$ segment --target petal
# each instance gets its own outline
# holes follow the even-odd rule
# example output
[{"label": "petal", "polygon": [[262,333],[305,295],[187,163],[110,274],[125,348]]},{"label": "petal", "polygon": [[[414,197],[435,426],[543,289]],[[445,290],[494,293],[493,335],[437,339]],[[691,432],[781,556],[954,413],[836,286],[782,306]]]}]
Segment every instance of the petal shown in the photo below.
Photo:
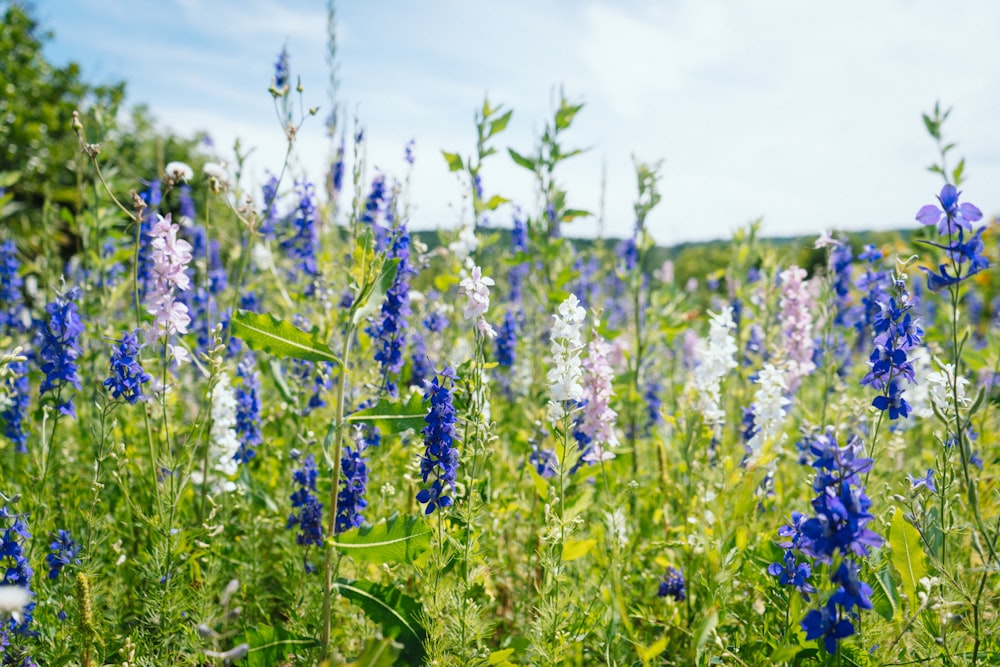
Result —
[{"label": "petal", "polygon": [[936,224],[942,216],[942,211],[936,206],[928,204],[921,208],[915,217],[921,224],[928,225]]}]

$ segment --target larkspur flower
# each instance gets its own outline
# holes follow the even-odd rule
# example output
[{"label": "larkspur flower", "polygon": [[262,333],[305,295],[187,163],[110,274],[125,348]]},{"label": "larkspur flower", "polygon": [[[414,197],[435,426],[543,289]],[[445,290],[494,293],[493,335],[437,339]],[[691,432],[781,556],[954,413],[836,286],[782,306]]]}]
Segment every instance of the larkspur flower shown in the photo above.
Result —
[{"label": "larkspur flower", "polygon": [[478,266],[474,266],[469,276],[461,280],[459,284],[459,294],[467,298],[463,310],[463,315],[466,320],[475,320],[475,325],[478,332],[485,337],[491,339],[496,337],[496,332],[486,320],[484,316],[490,304],[490,287],[495,284],[493,279],[482,275],[482,269]]},{"label": "larkspur flower", "polygon": [[554,321],[550,334],[552,362],[547,377],[550,393],[550,399],[548,405],[548,420],[554,424],[567,415],[567,406],[579,403],[584,397],[582,381],[583,377],[581,355],[583,344],[581,337],[586,311],[580,306],[577,296],[571,293],[559,306],[557,312],[553,317]]},{"label": "larkspur flower", "polygon": [[398,396],[398,390],[395,379],[402,369],[405,361],[403,353],[406,343],[409,326],[408,319],[411,315],[410,300],[410,277],[415,273],[410,263],[410,236],[404,221],[400,221],[394,231],[388,259],[399,259],[397,271],[392,284],[387,292],[378,315],[373,318],[366,331],[374,340],[376,351],[374,358],[382,367],[383,389],[391,396]]},{"label": "larkspur flower", "polygon": [[272,81],[272,95],[281,96],[287,93],[289,85],[289,55],[287,47],[283,47],[279,54],[274,66],[274,71]]},{"label": "larkspur flower", "polygon": [[49,567],[48,579],[56,579],[65,567],[71,564],[79,564],[78,556],[81,548],[72,538],[70,531],[59,529],[53,537],[53,541],[49,545],[50,553],[45,557]]},{"label": "larkspur flower", "polygon": [[241,446],[235,430],[237,423],[237,403],[228,373],[221,371],[211,394],[211,425],[210,429],[208,459],[210,467],[207,480],[199,469],[191,476],[197,484],[211,483],[216,491],[232,492],[236,489],[235,483],[228,479],[238,473],[238,461],[236,457]]},{"label": "larkspur flower", "polygon": [[868,386],[881,393],[873,399],[872,404],[876,409],[888,413],[891,420],[909,416],[909,405],[903,397],[902,379],[912,384],[916,381],[911,352],[920,345],[923,333],[918,321],[909,313],[916,303],[906,288],[904,275],[892,280],[893,295],[878,303],[878,309],[873,322],[874,340],[874,349],[869,358],[870,370],[861,380],[861,386]]},{"label": "larkspur flower", "polygon": [[28,363],[24,360],[10,362],[7,366],[7,372],[0,390],[0,396],[6,396],[0,407],[0,418],[3,422],[3,430],[4,434],[14,446],[14,451],[18,453],[27,453],[28,432],[25,423],[31,401],[31,395]]},{"label": "larkspur flower", "polygon": [[234,456],[237,462],[247,464],[256,454],[255,449],[262,441],[260,422],[260,413],[261,405],[260,392],[261,388],[259,376],[256,370],[256,363],[255,356],[251,351],[247,351],[237,367],[237,376],[240,382],[235,389],[236,407],[236,418],[235,429],[241,445]]},{"label": "larkspur flower", "polygon": [[812,311],[815,306],[806,277],[806,270],[793,266],[780,273],[782,290],[780,298],[781,313],[779,317],[784,338],[785,364],[789,389],[793,391],[798,387],[803,377],[809,375],[815,368],[813,361],[813,322]]},{"label": "larkspur flower", "polygon": [[23,280],[20,275],[21,264],[17,256],[17,249],[15,243],[9,239],[0,244],[0,334],[10,335],[23,331],[27,328],[26,315],[22,290]]},{"label": "larkspur flower", "polygon": [[770,441],[780,446],[779,436],[786,416],[785,408],[790,402],[785,395],[788,390],[785,373],[768,362],[757,375],[757,388],[754,393],[753,408],[752,433],[747,442],[748,454],[751,460],[759,456],[764,445]]},{"label": "larkspur flower", "polygon": [[322,504],[316,495],[318,474],[315,464],[315,458],[311,453],[303,461],[302,468],[293,473],[294,482],[300,487],[291,497],[293,507],[299,511],[290,515],[287,524],[288,529],[298,525],[299,531],[295,539],[299,545],[306,546],[312,545],[321,546],[323,542]]},{"label": "larkspur flower", "polygon": [[679,602],[686,600],[686,583],[682,572],[674,567],[668,567],[666,572],[659,584],[657,594],[660,597],[670,597]]},{"label": "larkspur flower", "polygon": [[[31,627],[35,605],[32,598],[31,586],[34,573],[28,560],[25,546],[31,535],[27,523],[27,515],[12,513],[7,504],[0,508],[0,528],[2,535],[0,542],[0,587],[16,586],[25,592],[29,601],[25,604],[20,604],[21,609],[18,613],[0,623],[0,645],[3,649],[2,657],[4,665],[36,665],[22,646],[15,646],[14,642],[21,637],[28,637],[38,634]],[[20,594],[18,602],[23,602],[25,594]]]},{"label": "larkspur flower", "polygon": [[794,587],[800,592],[804,600],[808,602],[811,594],[815,593],[816,589],[810,582],[812,571],[808,563],[798,561],[794,551],[790,549],[786,549],[783,562],[772,562],[766,570],[769,574],[778,578],[781,585]]},{"label": "larkspur flower", "polygon": [[42,371],[45,375],[40,387],[40,397],[50,392],[55,392],[59,401],[58,408],[62,414],[76,418],[75,406],[72,398],[62,395],[67,385],[79,390],[81,385],[76,362],[81,353],[79,340],[84,328],[79,316],[76,301],[80,295],[80,289],[75,286],[46,306],[47,318],[38,323],[39,340],[37,358]]},{"label": "larkspur flower", "polygon": [[338,509],[335,524],[335,533],[339,534],[353,528],[363,525],[364,517],[361,513],[367,506],[366,496],[368,480],[367,458],[362,455],[367,447],[362,430],[359,428],[355,434],[355,447],[345,446],[341,461],[341,488],[338,494]]},{"label": "larkspur flower", "polygon": [[155,317],[150,332],[155,337],[168,337],[175,334],[185,334],[191,321],[187,306],[176,300],[176,292],[190,289],[191,283],[187,268],[193,257],[190,243],[178,237],[179,227],[171,222],[170,214],[165,217],[159,217],[150,234],[150,255],[152,262],[150,277],[151,286],[146,296],[148,312]]},{"label": "larkspur flower", "polygon": [[921,208],[916,215],[916,220],[926,226],[935,225],[940,235],[947,235],[954,234],[961,230],[972,232],[972,223],[982,219],[982,212],[975,206],[967,202],[959,204],[958,200],[961,193],[954,185],[945,184],[937,197],[940,205],[928,204]]},{"label": "larkspur flower", "polygon": [[738,350],[735,337],[731,332],[735,329],[731,308],[727,307],[717,314],[711,312],[709,337],[707,341],[698,341],[695,352],[698,362],[694,369],[693,385],[697,396],[697,406],[707,423],[714,426],[721,426],[725,420],[725,414],[720,405],[720,384],[725,375],[737,366],[736,355]]},{"label": "larkspur flower", "polygon": [[933,493],[937,493],[937,489],[933,479],[935,472],[933,469],[928,469],[926,475],[921,477],[914,477],[908,473],[906,476],[910,484],[912,492],[918,492],[921,488],[925,488]]},{"label": "larkspur flower", "polygon": [[617,412],[609,406],[614,393],[613,387],[614,371],[608,361],[611,347],[605,340],[595,335],[588,347],[588,355],[582,364],[584,373],[583,384],[583,394],[584,404],[580,429],[590,440],[588,450],[582,455],[582,460],[588,463],[596,463],[614,458],[612,450],[619,444],[616,430]]},{"label": "larkspur flower", "polygon": [[297,205],[290,215],[288,223],[291,227],[291,234],[283,239],[280,244],[281,249],[294,261],[294,270],[290,274],[291,279],[306,282],[306,295],[311,296],[314,292],[313,282],[319,275],[317,260],[318,233],[316,226],[318,214],[313,184],[304,180],[296,183]]},{"label": "larkspur flower", "polygon": [[390,232],[382,223],[382,218],[389,198],[384,175],[378,172],[373,178],[368,195],[365,201],[363,210],[359,221],[373,230],[376,243],[376,249],[380,252],[386,252],[388,248]]},{"label": "larkspur flower", "polygon": [[819,608],[809,611],[805,618],[801,623],[801,627],[805,631],[807,640],[822,639],[827,652],[831,654],[836,654],[839,640],[851,636],[855,633],[854,625],[843,610],[835,602],[831,601]]},{"label": "larkspur flower", "polygon": [[424,401],[430,401],[430,408],[425,418],[426,425],[422,431],[424,438],[425,450],[420,461],[421,475],[425,485],[433,478],[429,485],[419,491],[416,498],[418,502],[426,505],[425,513],[430,514],[439,508],[449,507],[453,501],[448,493],[454,489],[459,461],[459,450],[454,446],[458,439],[456,428],[457,417],[452,398],[451,387],[456,376],[454,370],[449,367],[425,384]]},{"label": "larkspur flower", "polygon": [[142,346],[138,338],[138,331],[130,333],[124,332],[113,349],[110,361],[110,376],[103,382],[103,386],[110,391],[114,399],[124,398],[129,404],[133,405],[144,399],[143,389],[142,385],[150,381],[152,377],[143,370],[138,358]]}]

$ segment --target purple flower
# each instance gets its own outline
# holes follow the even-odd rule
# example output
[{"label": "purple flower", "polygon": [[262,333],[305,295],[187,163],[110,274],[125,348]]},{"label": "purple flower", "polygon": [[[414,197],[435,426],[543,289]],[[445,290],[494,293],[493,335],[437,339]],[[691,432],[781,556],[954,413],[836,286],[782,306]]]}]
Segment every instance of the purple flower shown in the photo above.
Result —
[{"label": "purple flower", "polygon": [[75,406],[72,399],[63,397],[62,390],[68,385],[80,390],[81,386],[76,363],[81,353],[79,338],[84,329],[78,313],[76,301],[80,294],[80,289],[75,286],[46,306],[47,319],[38,323],[39,337],[38,358],[41,369],[45,374],[40,389],[40,396],[55,391],[59,402],[58,407],[61,413],[76,418]]},{"label": "purple flower", "polygon": [[673,567],[668,567],[664,576],[659,584],[657,594],[660,597],[671,597],[678,602],[686,600],[686,583],[683,573],[679,570]]},{"label": "purple flower", "polygon": [[806,639],[810,640],[822,638],[827,652],[834,655],[837,651],[838,640],[854,635],[855,630],[853,625],[845,613],[839,609],[835,602],[831,601],[824,606],[810,611],[801,623],[801,627],[806,633]]},{"label": "purple flower", "polygon": [[313,545],[322,546],[323,538],[322,511],[323,507],[315,493],[318,476],[314,457],[311,453],[304,459],[302,468],[293,473],[294,480],[300,487],[291,497],[293,508],[297,508],[299,512],[291,514],[287,523],[287,529],[297,525],[300,530],[296,537],[297,544],[305,546]]},{"label": "purple flower", "polygon": [[809,595],[816,592],[815,587],[809,582],[812,572],[808,563],[799,563],[794,552],[790,549],[785,551],[783,562],[774,562],[768,567],[767,571],[770,575],[778,578],[781,585],[794,587],[801,593],[804,600],[809,601]]},{"label": "purple flower", "polygon": [[53,541],[49,544],[50,552],[45,559],[49,566],[48,578],[53,580],[57,578],[65,566],[80,562],[77,557],[81,548],[72,538],[70,531],[61,529],[53,537]]},{"label": "purple flower", "polygon": [[432,514],[436,509],[450,506],[454,500],[448,495],[449,489],[454,489],[457,472],[459,451],[453,446],[458,439],[455,426],[457,419],[452,397],[451,390],[455,376],[454,370],[449,367],[425,385],[424,401],[430,401],[431,407],[425,419],[426,426],[422,431],[424,436],[425,452],[421,458],[421,475],[425,484],[433,477],[431,485],[422,489],[417,495],[418,502],[426,505],[425,514]]},{"label": "purple flower", "polygon": [[255,447],[262,442],[262,438],[260,426],[260,384],[259,375],[255,369],[255,357],[251,351],[247,351],[237,367],[237,376],[242,382],[235,387],[236,409],[236,422],[235,429],[240,441],[240,446],[234,457],[240,463],[247,464],[255,455]]},{"label": "purple flower", "polygon": [[103,386],[110,390],[114,399],[124,398],[129,404],[133,405],[144,398],[142,390],[142,385],[150,381],[152,376],[145,372],[139,362],[138,355],[142,347],[138,340],[138,332],[123,332],[122,338],[116,341],[117,345],[112,351],[110,363],[110,376],[104,381]]},{"label": "purple flower", "polygon": [[8,375],[5,380],[5,390],[9,400],[0,413],[4,426],[4,434],[14,445],[15,452],[22,453],[27,453],[28,432],[24,425],[24,421],[30,406],[30,381],[28,373],[28,365],[26,361],[15,361],[8,364]]},{"label": "purple flower", "polygon": [[919,210],[915,219],[923,225],[936,225],[940,235],[950,235],[962,230],[972,232],[972,222],[982,219],[982,212],[975,206],[966,202],[959,205],[958,200],[961,193],[954,185],[946,184],[937,197],[941,207],[932,204],[926,205]]},{"label": "purple flower", "polygon": [[342,459],[342,474],[340,482],[341,488],[338,494],[338,510],[335,525],[335,533],[339,534],[347,530],[360,526],[364,523],[364,517],[360,514],[367,506],[366,494],[368,480],[367,459],[362,455],[366,447],[363,439],[358,438],[357,448],[345,447]]}]

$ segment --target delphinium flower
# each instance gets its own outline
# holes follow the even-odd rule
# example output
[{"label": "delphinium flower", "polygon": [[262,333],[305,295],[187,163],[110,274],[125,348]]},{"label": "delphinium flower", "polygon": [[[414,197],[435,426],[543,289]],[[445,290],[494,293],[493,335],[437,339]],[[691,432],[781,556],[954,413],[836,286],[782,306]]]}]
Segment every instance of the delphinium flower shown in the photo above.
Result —
[{"label": "delphinium flower", "polygon": [[865,271],[855,281],[855,287],[863,294],[861,304],[854,312],[854,327],[859,334],[857,346],[862,347],[867,343],[867,337],[881,308],[880,304],[888,299],[889,295],[884,288],[888,272],[881,270],[878,265],[883,256],[881,252],[876,246],[870,244],[865,246],[862,252],[858,255],[859,259],[866,262]]},{"label": "delphinium flower", "polygon": [[226,478],[234,476],[238,471],[238,463],[236,456],[241,446],[235,430],[237,423],[237,403],[228,373],[222,370],[211,393],[211,424],[209,436],[208,464],[210,468],[209,478],[205,479],[201,471],[196,471],[192,476],[196,484],[203,484],[211,481],[215,490],[229,492],[236,490],[236,484]]},{"label": "delphinium flower", "polygon": [[279,221],[279,217],[277,211],[278,188],[279,184],[277,177],[270,174],[268,179],[262,187],[262,201],[265,208],[262,212],[259,232],[264,239],[273,239],[277,231]]},{"label": "delphinium flower", "polygon": [[[524,282],[530,270],[530,262],[519,262],[510,268],[508,277],[509,301],[523,309],[523,288]],[[523,254],[528,252],[528,232],[525,219],[519,207],[516,207],[513,212],[513,227],[511,237],[511,249],[516,254]]]},{"label": "delphinium flower", "polygon": [[271,92],[273,96],[278,97],[284,96],[288,92],[290,72],[289,69],[289,55],[287,47],[283,47],[279,54],[274,66],[274,71],[271,86]]},{"label": "delphinium flower", "polygon": [[479,240],[476,234],[475,227],[471,224],[467,224],[461,228],[457,239],[448,245],[448,249],[459,262],[464,262],[471,254],[475,252],[479,245]]},{"label": "delphinium flower", "polygon": [[923,331],[919,325],[919,320],[912,317],[910,312],[915,304],[906,288],[905,275],[893,278],[893,295],[879,304],[879,310],[874,321],[874,349],[869,360],[871,369],[861,381],[862,386],[868,386],[880,393],[871,403],[876,409],[888,413],[890,420],[909,417],[910,408],[903,396],[902,380],[915,384],[914,370],[910,354],[921,342]]},{"label": "delphinium flower", "polygon": [[661,382],[656,377],[648,377],[644,383],[643,398],[646,408],[646,421],[644,429],[648,435],[652,428],[664,422],[662,413],[661,415],[662,401],[661,394],[663,390]]},{"label": "delphinium flower", "polygon": [[0,244],[0,334],[9,335],[22,331],[26,329],[24,300],[22,291],[23,281],[20,275],[20,262],[17,256],[17,248],[13,241],[9,239]]},{"label": "delphinium flower", "polygon": [[600,305],[602,301],[601,294],[601,284],[597,279],[600,268],[600,261],[595,257],[578,256],[573,265],[573,270],[577,273],[577,277],[570,290],[580,298],[581,306],[586,309]]},{"label": "delphinium flower", "polygon": [[76,418],[75,406],[72,398],[62,395],[68,385],[79,390],[81,385],[76,362],[81,353],[79,338],[84,329],[75,301],[80,295],[80,289],[75,286],[46,306],[47,318],[37,323],[38,336],[37,357],[40,367],[45,376],[40,387],[40,397],[50,392],[55,392],[59,403],[57,407],[62,414]]},{"label": "delphinium flower", "polygon": [[261,406],[260,393],[261,386],[255,358],[251,351],[247,351],[237,367],[237,376],[241,382],[235,387],[236,409],[236,418],[235,429],[240,442],[239,447],[233,458],[239,463],[246,464],[256,455],[255,449],[262,441],[262,437],[260,425],[260,410]]},{"label": "delphinium flower", "polygon": [[146,297],[148,312],[154,316],[151,331],[153,336],[167,339],[174,334],[185,334],[190,323],[190,316],[186,305],[177,300],[176,292],[188,290],[191,285],[187,269],[192,259],[191,245],[185,240],[178,237],[179,227],[171,222],[170,213],[165,217],[159,217],[150,234],[151,239],[150,244],[152,261],[150,287]]},{"label": "delphinium flower", "polygon": [[110,391],[114,399],[124,398],[129,404],[133,405],[144,399],[143,389],[142,385],[150,381],[152,377],[143,370],[138,358],[142,345],[139,341],[137,332],[124,332],[113,349],[110,361],[110,376],[104,381],[103,386]]},{"label": "delphinium flower", "polygon": [[584,346],[582,340],[582,330],[586,312],[580,305],[577,296],[571,293],[560,305],[553,317],[554,321],[550,334],[552,362],[547,376],[550,392],[550,399],[548,405],[548,420],[554,425],[567,414],[567,408],[578,404],[584,397],[581,352]]},{"label": "delphinium flower", "polygon": [[294,482],[300,487],[291,497],[293,508],[299,510],[290,515],[287,524],[288,529],[298,525],[299,531],[295,539],[299,545],[306,546],[314,545],[321,546],[323,542],[323,528],[322,515],[323,505],[316,496],[318,473],[315,464],[315,457],[310,453],[303,461],[302,468],[293,473]]},{"label": "delphinium flower", "polygon": [[403,367],[405,359],[403,353],[407,341],[408,319],[411,314],[409,299],[410,286],[409,279],[414,272],[410,263],[410,237],[405,221],[400,221],[395,230],[387,258],[399,260],[397,272],[382,304],[379,314],[374,318],[365,331],[373,338],[376,351],[373,359],[381,365],[382,387],[392,397],[398,396],[398,388],[394,379],[398,376]]},{"label": "delphinium flower", "polygon": [[783,562],[772,562],[766,570],[769,574],[778,578],[781,585],[793,587],[800,592],[804,600],[808,602],[811,594],[816,592],[815,587],[809,582],[812,572],[810,565],[805,562],[798,562],[795,552],[789,548],[785,553]]},{"label": "delphinium flower", "polygon": [[381,219],[389,198],[384,174],[377,173],[373,179],[361,213],[360,222],[370,227],[374,233],[376,244],[376,251],[385,252],[388,248],[390,236],[390,231],[383,226]]},{"label": "delphinium flower", "polygon": [[456,376],[453,369],[447,367],[425,385],[424,401],[430,401],[430,408],[425,418],[426,425],[422,431],[424,438],[425,450],[420,461],[421,474],[425,486],[432,479],[430,486],[426,486],[419,491],[416,497],[417,501],[426,505],[425,513],[430,514],[439,508],[448,507],[454,502],[448,493],[454,489],[459,461],[459,451],[454,445],[458,439],[456,428],[457,418],[451,391]]},{"label": "delphinium flower", "polygon": [[928,412],[933,415],[933,408],[943,415],[949,423],[956,423],[955,406],[956,399],[959,408],[967,408],[972,402],[966,391],[970,383],[968,379],[962,376],[956,377],[955,365],[951,364],[938,362],[939,370],[929,373],[926,377],[926,385],[930,404],[934,407]]},{"label": "delphinium flower", "polygon": [[695,355],[699,361],[693,371],[693,383],[697,396],[697,406],[708,425],[721,426],[725,420],[725,413],[720,404],[720,384],[725,375],[737,366],[736,355],[738,350],[735,337],[732,332],[735,328],[730,307],[726,307],[719,314],[711,313],[709,335],[707,341],[698,341]]},{"label": "delphinium flower", "polygon": [[296,185],[297,205],[290,214],[288,222],[291,226],[291,234],[281,241],[280,247],[294,262],[294,270],[290,275],[291,279],[302,280],[306,283],[306,296],[312,296],[315,289],[314,280],[319,274],[317,262],[317,253],[318,237],[316,225],[317,217],[317,209],[313,185],[307,181],[298,181]]},{"label": "delphinium flower", "polygon": [[500,385],[502,390],[509,399],[513,398],[511,378],[517,358],[517,345],[520,326],[517,315],[511,307],[505,313],[503,321],[500,327],[495,341],[496,351],[495,357],[497,364]]},{"label": "delphinium flower", "polygon": [[330,168],[328,180],[329,195],[332,202],[337,201],[342,190],[345,171],[345,134],[341,131],[339,142],[335,151],[334,158]]},{"label": "delphinium flower", "polygon": [[607,359],[612,348],[606,341],[595,334],[588,347],[588,355],[582,364],[584,373],[583,384],[583,397],[584,403],[580,430],[590,438],[590,446],[587,452],[582,456],[582,460],[588,463],[596,463],[614,458],[612,450],[619,444],[616,430],[617,412],[609,406],[614,393],[613,389],[614,371]]},{"label": "delphinium flower", "polygon": [[0,407],[0,417],[3,421],[4,427],[4,434],[14,446],[14,451],[20,453],[27,453],[28,432],[24,423],[31,403],[29,371],[27,360],[16,360],[9,363],[6,368],[7,372],[3,382],[2,393],[6,398]]},{"label": "delphinium flower", "polygon": [[872,608],[870,587],[858,578],[859,568],[854,559],[868,556],[873,548],[880,547],[884,540],[867,526],[875,518],[869,511],[871,502],[865,494],[860,475],[871,469],[874,460],[861,456],[863,445],[857,437],[840,448],[832,431],[828,430],[811,441],[810,450],[815,459],[813,466],[817,470],[812,487],[818,494],[811,503],[816,515],[808,518],[793,512],[792,523],[779,530],[779,535],[788,539],[780,544],[783,548],[795,550],[828,567],[834,593],[819,608],[809,611],[800,624],[808,639],[822,639],[828,652],[836,653],[839,640],[854,634],[859,610]]},{"label": "delphinium flower", "polygon": [[[33,594],[30,589],[34,572],[29,563],[25,549],[25,544],[31,537],[24,514],[15,514],[6,504],[0,508],[0,528],[3,532],[0,542],[0,571],[3,575],[0,581],[0,586],[15,586],[27,592],[29,599]],[[28,654],[24,648],[15,644],[16,637],[28,637],[38,634],[30,629],[36,602],[32,600],[23,605],[18,615],[14,615],[0,624],[0,650],[4,665],[32,666],[36,664]]]},{"label": "delphinium flower", "polygon": [[65,567],[71,564],[79,564],[78,556],[81,548],[79,544],[72,539],[71,532],[60,528],[53,536],[53,541],[49,544],[50,553],[45,557],[49,568],[48,579],[56,579]]},{"label": "delphinium flower", "polygon": [[532,451],[529,457],[529,464],[533,466],[538,474],[543,478],[549,478],[555,476],[557,472],[558,457],[553,449],[541,449],[537,444],[533,444]]},{"label": "delphinium flower", "polygon": [[367,459],[363,456],[366,446],[363,434],[359,428],[354,437],[355,447],[345,446],[341,461],[341,488],[338,495],[337,515],[335,525],[335,533],[339,534],[353,528],[360,526],[364,523],[364,517],[361,513],[367,506],[366,494],[368,481]]},{"label": "delphinium flower", "polygon": [[922,207],[918,212],[916,218],[921,224],[936,226],[940,235],[947,237],[947,245],[926,241],[921,241],[926,244],[943,250],[949,262],[940,265],[937,273],[925,267],[919,267],[926,273],[928,289],[934,291],[960,283],[984,269],[989,267],[989,260],[985,257],[982,236],[985,226],[973,232],[972,223],[982,219],[982,213],[977,207],[967,202],[959,204],[958,200],[961,193],[952,184],[946,184],[938,196],[940,207],[932,204]]},{"label": "delphinium flower", "polygon": [[671,566],[667,568],[666,572],[659,584],[657,594],[660,597],[669,597],[679,602],[686,600],[686,583],[683,573],[679,570]]},{"label": "delphinium flower", "polygon": [[813,322],[812,311],[814,307],[813,298],[809,291],[806,271],[795,265],[780,273],[781,287],[781,294],[779,303],[781,310],[779,317],[783,335],[788,389],[794,392],[798,387],[802,378],[810,374],[815,368],[813,361]]},{"label": "delphinium flower", "polygon": [[842,326],[853,326],[856,313],[852,306],[850,293],[852,277],[853,252],[850,245],[845,242],[832,247],[829,254],[828,263],[831,280],[835,296],[834,324]]},{"label": "delphinium flower", "polygon": [[466,320],[474,320],[476,329],[483,336],[491,339],[496,337],[496,332],[486,320],[484,315],[490,304],[490,286],[494,285],[494,281],[490,278],[482,275],[482,269],[478,266],[474,266],[469,276],[459,282],[459,294],[467,298],[463,310],[463,315]]},{"label": "delphinium flower", "polygon": [[933,469],[928,469],[926,475],[919,477],[914,477],[909,474],[906,475],[907,479],[911,486],[910,488],[912,492],[916,493],[920,488],[925,488],[932,493],[937,493],[937,489],[933,479],[935,472]]},{"label": "delphinium flower", "polygon": [[785,395],[789,388],[786,382],[786,373],[768,362],[758,373],[756,381],[757,386],[753,400],[753,432],[747,443],[748,455],[751,461],[759,456],[764,445],[769,442],[780,444],[776,439],[781,433],[786,414],[785,408],[790,402]]}]

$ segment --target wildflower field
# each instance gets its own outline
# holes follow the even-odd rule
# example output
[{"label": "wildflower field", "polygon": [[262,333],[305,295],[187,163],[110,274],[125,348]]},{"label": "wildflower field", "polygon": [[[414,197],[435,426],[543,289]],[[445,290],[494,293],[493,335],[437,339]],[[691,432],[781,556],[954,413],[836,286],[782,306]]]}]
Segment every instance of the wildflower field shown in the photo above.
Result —
[{"label": "wildflower field", "polygon": [[[409,173],[380,173],[366,165],[363,123],[332,117],[329,173],[303,174],[294,165],[297,129],[321,120],[280,53],[269,89],[289,159],[273,166],[262,189],[244,169],[245,153],[159,132],[143,111],[123,112],[123,87],[88,85],[74,67],[56,68],[41,56],[39,28],[24,8],[3,2],[0,183],[0,657],[3,665],[597,665],[1000,665],[1000,449],[997,445],[1000,359],[997,223],[962,186],[965,172],[940,105],[923,116],[941,184],[899,216],[913,223],[899,232],[853,235],[831,231],[792,243],[769,242],[752,222],[723,246],[656,247],[645,221],[661,200],[659,164],[636,162],[631,234],[623,239],[574,239],[572,222],[588,215],[560,185],[562,163],[577,156],[571,126],[584,107],[562,96],[531,151],[508,149],[503,134],[513,110],[485,100],[467,127],[478,139],[472,155],[430,150],[419,159],[445,160],[461,184],[465,224],[429,233],[409,230]],[[515,202],[488,190],[490,165],[511,159],[537,180],[537,201]],[[421,168],[411,145],[399,147],[411,169]]]}]

